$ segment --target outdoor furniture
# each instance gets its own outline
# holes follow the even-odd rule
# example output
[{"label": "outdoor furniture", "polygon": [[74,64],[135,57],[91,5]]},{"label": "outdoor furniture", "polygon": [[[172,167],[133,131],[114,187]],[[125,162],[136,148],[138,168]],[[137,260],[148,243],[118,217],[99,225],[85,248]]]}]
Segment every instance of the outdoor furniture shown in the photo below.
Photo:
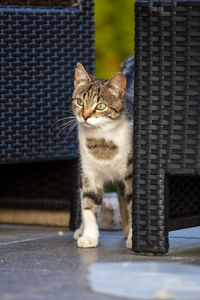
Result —
[{"label": "outdoor furniture", "polygon": [[168,252],[168,231],[176,229],[200,225],[200,1],[151,1],[137,0],[135,6],[135,72],[134,125],[134,174],[133,197],[134,201],[133,208],[133,250],[137,252],[161,254]]},{"label": "outdoor furniture", "polygon": [[[74,75],[74,70],[77,62],[81,62],[92,74],[94,70],[94,34],[93,1],[89,0],[51,0],[38,1],[34,0],[9,0],[0,2],[0,133],[0,196],[0,208],[21,208],[54,209],[63,210],[71,208],[72,215],[75,209],[70,201],[74,198],[74,194],[78,189],[76,180],[72,179],[78,165],[77,160],[77,135],[75,129],[67,138],[65,130],[56,136],[54,122],[70,115]],[[73,219],[70,226],[73,227]]]}]

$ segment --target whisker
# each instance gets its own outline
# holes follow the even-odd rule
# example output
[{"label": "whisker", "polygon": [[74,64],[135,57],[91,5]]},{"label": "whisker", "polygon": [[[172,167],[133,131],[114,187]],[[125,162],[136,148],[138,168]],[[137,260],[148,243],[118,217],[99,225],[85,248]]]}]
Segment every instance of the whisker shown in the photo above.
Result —
[{"label": "whisker", "polygon": [[71,133],[75,128],[78,124],[79,123],[76,123],[70,127],[67,133],[67,136],[71,134]]},{"label": "whisker", "polygon": [[59,136],[61,132],[65,130],[67,127],[66,125],[65,127],[61,128],[56,134],[56,136]]},{"label": "whisker", "polygon": [[72,120],[77,118],[75,117],[66,117],[61,119],[60,119],[53,123],[55,125],[60,122],[61,122],[65,120],[69,120],[73,119]]},{"label": "whisker", "polygon": [[77,118],[74,116],[70,117],[65,117],[54,122],[51,126],[51,128],[55,126],[57,126],[58,123],[63,121],[66,120],[70,119],[68,120],[73,119],[75,120]]},{"label": "whisker", "polygon": [[[67,132],[66,136],[70,135],[70,134],[74,128],[75,128],[77,124],[73,125],[72,130],[70,126],[70,128]],[[66,128],[67,127],[63,128],[55,135],[58,136],[59,136],[61,132],[63,132]]]},{"label": "whisker", "polygon": [[55,132],[63,128],[66,128],[70,126],[77,121],[74,120],[72,120],[66,123],[61,124],[61,125],[56,127],[54,130]]},{"label": "whisker", "polygon": [[77,125],[77,121],[75,120],[74,119],[72,123],[72,120],[71,122],[66,124],[66,123],[61,125],[59,128],[56,129],[59,130],[56,134],[56,136],[57,136],[68,127],[70,126],[69,131],[74,125],[74,127],[70,132],[71,134],[71,132],[75,127]]}]

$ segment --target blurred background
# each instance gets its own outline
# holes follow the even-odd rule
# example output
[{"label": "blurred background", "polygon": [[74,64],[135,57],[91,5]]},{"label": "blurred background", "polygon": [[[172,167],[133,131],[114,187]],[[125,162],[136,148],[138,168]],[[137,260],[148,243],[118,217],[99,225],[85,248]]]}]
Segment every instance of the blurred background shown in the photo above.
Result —
[{"label": "blurred background", "polygon": [[135,0],[124,0],[126,1],[118,0],[95,0],[95,53],[96,75],[98,77],[107,79],[110,77],[116,72],[120,70],[120,65],[123,60],[127,57],[134,54],[134,4]]}]

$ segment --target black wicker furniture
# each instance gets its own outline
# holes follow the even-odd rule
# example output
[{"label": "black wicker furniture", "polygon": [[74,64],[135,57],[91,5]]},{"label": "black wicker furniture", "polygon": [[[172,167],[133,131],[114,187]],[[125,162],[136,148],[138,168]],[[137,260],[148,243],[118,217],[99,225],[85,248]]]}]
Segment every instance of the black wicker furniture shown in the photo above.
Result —
[{"label": "black wicker furniture", "polygon": [[161,254],[168,252],[168,230],[183,228],[200,225],[200,1],[186,1],[182,0],[172,1],[149,1],[137,0],[135,6],[135,19],[136,23],[135,42],[135,78],[134,121],[134,177],[133,234],[133,250],[137,252]]},{"label": "black wicker furniture", "polygon": [[[6,172],[10,172],[10,186],[8,181],[3,190],[2,197],[7,200],[13,192],[13,200],[16,193],[20,199],[37,198],[32,195],[42,195],[46,200],[55,180],[60,181],[60,188],[57,184],[57,197],[54,191],[54,199],[58,198],[58,205],[52,201],[41,201],[40,208],[52,208],[67,209],[69,205],[70,190],[77,188],[76,183],[72,183],[71,178],[76,169],[77,161],[77,146],[76,129],[67,138],[65,130],[57,136],[52,127],[53,122],[70,115],[71,97],[73,89],[74,71],[75,66],[78,61],[82,62],[91,73],[94,71],[94,37],[93,0],[51,0],[36,1],[32,0],[0,1],[0,138],[0,166],[1,178]],[[24,176],[25,168],[27,173],[27,178],[32,178],[33,169],[39,176],[41,168],[42,176],[46,176],[46,184],[42,185],[37,178],[36,194],[22,188],[15,191],[16,183],[14,177]],[[0,207],[21,207],[22,203],[14,200],[0,201]],[[63,189],[65,193],[66,201],[59,201],[60,196],[64,200]],[[26,199],[25,208],[30,206]],[[30,205],[33,209],[34,200]],[[18,182],[24,182],[19,177]],[[61,177],[65,173],[65,180]],[[35,200],[37,208],[39,203]],[[25,163],[23,167],[20,163]],[[53,178],[51,172],[54,172]]]}]

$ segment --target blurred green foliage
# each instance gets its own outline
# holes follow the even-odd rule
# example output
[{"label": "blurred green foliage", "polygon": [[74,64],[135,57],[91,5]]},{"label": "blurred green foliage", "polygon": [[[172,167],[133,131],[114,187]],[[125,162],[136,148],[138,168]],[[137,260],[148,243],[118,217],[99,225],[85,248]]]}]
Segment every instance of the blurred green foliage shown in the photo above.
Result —
[{"label": "blurred green foliage", "polygon": [[96,75],[98,77],[107,79],[110,77],[116,72],[120,70],[120,65],[123,60],[127,57],[134,54],[134,4],[135,0],[95,0],[95,53]]}]

